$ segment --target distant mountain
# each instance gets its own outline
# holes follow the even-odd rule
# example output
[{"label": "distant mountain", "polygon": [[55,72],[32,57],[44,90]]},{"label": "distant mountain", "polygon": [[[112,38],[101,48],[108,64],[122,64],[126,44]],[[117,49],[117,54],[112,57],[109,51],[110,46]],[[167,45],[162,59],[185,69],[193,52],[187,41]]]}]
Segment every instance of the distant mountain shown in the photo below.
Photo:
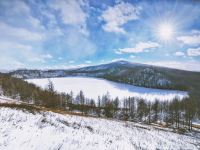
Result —
[{"label": "distant mountain", "polygon": [[26,79],[35,78],[48,78],[57,77],[78,76],[82,76],[95,77],[102,78],[118,82],[131,84],[139,86],[155,88],[171,89],[182,90],[195,90],[200,89],[200,72],[194,72],[175,69],[168,68],[164,67],[159,67],[151,65],[142,64],[125,61],[118,61],[110,63],[94,66],[85,67],[76,69],[62,70],[64,69],[56,70],[29,70],[23,69],[10,72],[9,74],[15,77],[20,78]]}]

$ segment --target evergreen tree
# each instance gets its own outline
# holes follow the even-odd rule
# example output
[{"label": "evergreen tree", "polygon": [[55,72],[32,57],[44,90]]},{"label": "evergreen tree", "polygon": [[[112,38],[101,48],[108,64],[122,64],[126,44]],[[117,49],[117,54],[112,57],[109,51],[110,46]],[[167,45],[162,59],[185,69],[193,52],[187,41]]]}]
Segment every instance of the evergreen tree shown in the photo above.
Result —
[{"label": "evergreen tree", "polygon": [[156,99],[153,105],[154,117],[153,121],[154,119],[154,122],[157,122],[158,118],[159,108],[159,101],[157,100]]},{"label": "evergreen tree", "polygon": [[138,115],[137,113],[139,121],[143,121],[143,117],[144,119],[146,117],[148,108],[147,109],[147,104],[146,104],[144,99],[139,99],[138,102],[138,107],[137,111]]},{"label": "evergreen tree", "polygon": [[113,108],[114,106],[113,110],[114,108],[114,113],[115,115],[119,107],[119,99],[120,98],[116,97],[113,102]]},{"label": "evergreen tree", "polygon": [[97,114],[99,118],[101,115],[101,99],[99,95],[98,98],[98,103],[97,108],[98,106],[97,110]]},{"label": "evergreen tree", "polygon": [[85,109],[84,110],[85,101],[85,97],[82,90],[81,90],[79,94],[81,107],[82,114],[83,114]]},{"label": "evergreen tree", "polygon": [[53,82],[49,79],[48,78],[47,90],[50,92],[54,92],[54,87]]}]

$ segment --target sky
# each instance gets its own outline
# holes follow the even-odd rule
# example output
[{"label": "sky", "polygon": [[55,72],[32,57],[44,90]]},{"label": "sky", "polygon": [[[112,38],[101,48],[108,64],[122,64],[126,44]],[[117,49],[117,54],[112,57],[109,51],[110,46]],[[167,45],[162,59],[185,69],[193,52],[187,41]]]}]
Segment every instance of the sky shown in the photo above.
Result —
[{"label": "sky", "polygon": [[133,62],[162,66],[187,70],[196,71],[200,71],[200,2],[196,0],[154,0],[156,1],[148,0],[146,1],[138,0],[53,0],[0,0],[0,70],[7,70],[23,68],[34,69],[63,69],[93,65],[111,62],[119,60],[125,60]]}]

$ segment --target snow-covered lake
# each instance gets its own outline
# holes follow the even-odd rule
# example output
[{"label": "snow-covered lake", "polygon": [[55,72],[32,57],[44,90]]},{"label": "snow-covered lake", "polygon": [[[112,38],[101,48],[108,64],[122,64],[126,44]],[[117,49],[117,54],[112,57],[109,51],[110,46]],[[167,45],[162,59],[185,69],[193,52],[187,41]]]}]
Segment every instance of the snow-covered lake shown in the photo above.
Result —
[{"label": "snow-covered lake", "polygon": [[[113,98],[117,97],[120,99],[131,96],[132,97],[140,97],[150,101],[154,101],[156,99],[163,101],[166,100],[171,100],[176,97],[178,97],[181,99],[187,96],[187,92],[182,91],[170,90],[153,89],[134,86],[131,85],[118,83],[106,80],[97,78],[85,77],[65,77],[63,78],[50,78],[54,85],[54,87],[57,92],[61,92],[70,93],[70,91],[73,91],[74,96],[75,96],[82,90],[84,94],[87,98],[91,98],[97,100],[98,96],[102,96],[104,94],[109,93],[112,99]],[[45,79],[29,79],[25,81],[27,81],[43,88],[47,87],[48,81],[49,79],[43,78]]]}]

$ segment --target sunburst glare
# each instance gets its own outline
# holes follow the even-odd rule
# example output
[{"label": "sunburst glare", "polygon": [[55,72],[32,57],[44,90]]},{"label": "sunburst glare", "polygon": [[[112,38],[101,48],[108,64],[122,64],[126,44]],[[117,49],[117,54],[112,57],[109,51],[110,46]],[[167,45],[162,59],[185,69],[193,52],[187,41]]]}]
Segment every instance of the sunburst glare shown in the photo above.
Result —
[{"label": "sunburst glare", "polygon": [[171,41],[173,39],[175,32],[175,25],[173,23],[169,22],[163,22],[159,24],[158,25],[158,26],[156,30],[158,38],[159,38],[159,40],[167,42],[165,41]]}]

